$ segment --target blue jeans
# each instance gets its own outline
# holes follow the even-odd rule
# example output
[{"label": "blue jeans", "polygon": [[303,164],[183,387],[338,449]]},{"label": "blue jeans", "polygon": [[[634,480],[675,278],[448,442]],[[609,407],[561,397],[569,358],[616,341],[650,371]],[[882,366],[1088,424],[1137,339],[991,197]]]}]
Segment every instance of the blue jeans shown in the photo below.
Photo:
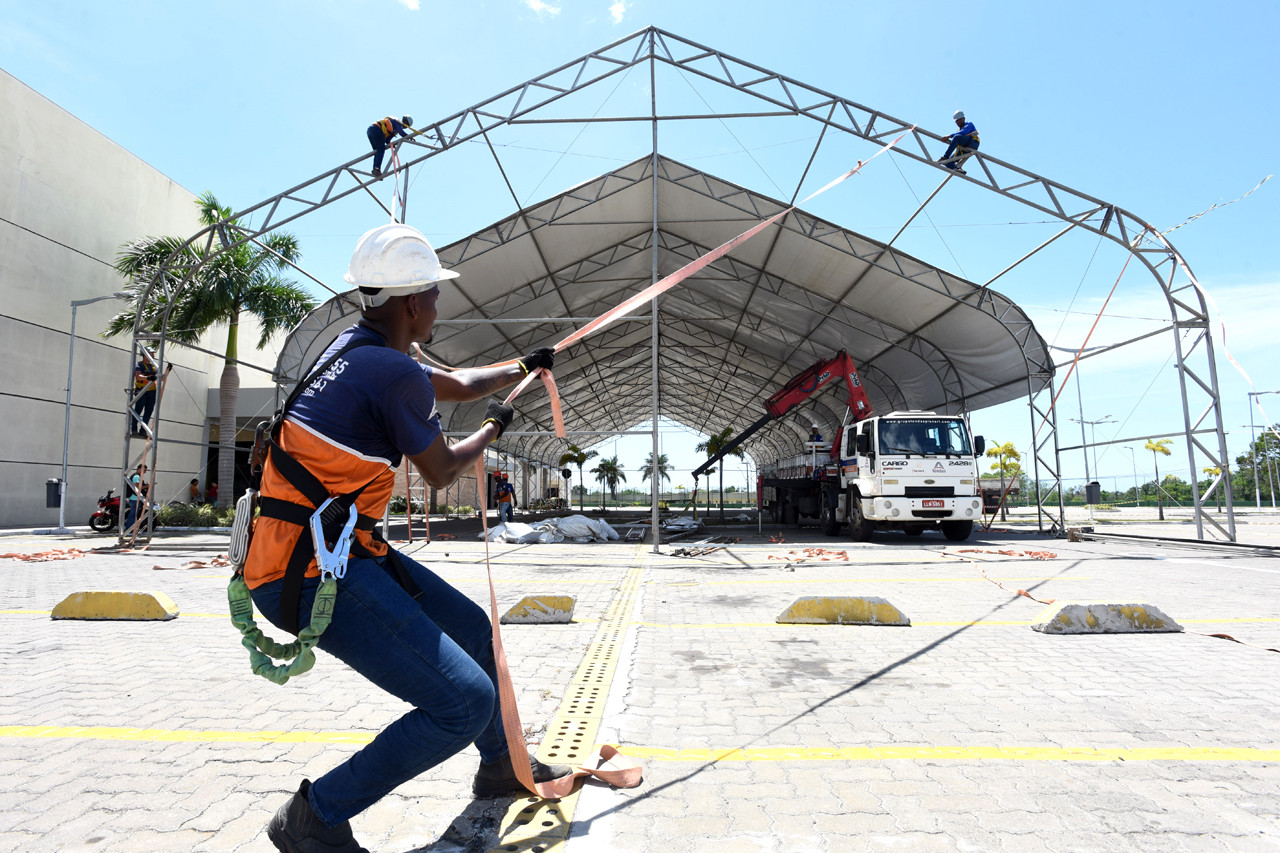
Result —
[{"label": "blue jeans", "polygon": [[131,425],[131,432],[142,432],[144,423],[149,425],[157,394],[154,387],[140,394],[133,405],[133,412],[139,423]]},{"label": "blue jeans", "polygon": [[[972,135],[953,137],[944,155],[943,160],[948,160],[956,153],[957,149],[961,149],[961,154],[965,153],[965,149],[971,152],[976,151],[979,147],[979,142],[973,139]],[[945,167],[954,169],[958,167],[959,163],[945,163]]]},{"label": "blue jeans", "polygon": [[[370,744],[318,779],[310,787],[309,803],[322,821],[331,827],[351,818],[400,785],[457,753],[474,742],[484,763],[496,762],[508,754],[499,711],[490,624],[486,611],[429,570],[401,554],[401,562],[423,593],[417,601],[402,589],[387,558],[350,558],[345,578],[339,580],[333,621],[317,643],[377,686],[415,707],[378,734]],[[279,628],[281,580],[251,590],[258,611]],[[304,578],[298,616],[300,628],[309,624],[312,603],[319,578]],[[324,678],[319,670],[310,677]]]},{"label": "blue jeans", "polygon": [[376,170],[380,169],[387,145],[387,139],[380,127],[376,125],[370,125],[367,132],[367,137],[375,153],[374,156],[373,169]]},{"label": "blue jeans", "polygon": [[131,530],[138,515],[138,511],[141,504],[139,500],[127,500],[127,508],[124,525],[126,531]]},{"label": "blue jeans", "polygon": [[498,502],[499,516],[500,522],[514,522],[514,506],[513,502]]}]

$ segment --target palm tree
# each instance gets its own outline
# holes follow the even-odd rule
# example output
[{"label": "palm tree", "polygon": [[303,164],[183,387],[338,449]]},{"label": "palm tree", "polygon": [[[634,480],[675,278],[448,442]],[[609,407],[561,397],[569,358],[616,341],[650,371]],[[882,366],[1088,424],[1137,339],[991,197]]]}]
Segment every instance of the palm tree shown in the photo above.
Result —
[{"label": "palm tree", "polygon": [[[236,410],[238,399],[238,327],[242,313],[258,319],[262,332],[256,348],[261,349],[273,335],[296,325],[315,305],[313,298],[293,281],[280,275],[287,261],[295,261],[301,256],[296,237],[282,231],[262,238],[262,245],[245,242],[205,262],[217,250],[198,241],[186,245],[181,237],[145,237],[121,246],[114,267],[128,282],[125,289],[135,297],[131,307],[112,318],[102,336],[108,337],[135,330],[135,319],[143,330],[160,331],[168,312],[167,339],[179,344],[195,344],[210,327],[225,323],[228,329],[219,393],[219,506],[228,506],[235,501],[234,476],[235,468]],[[154,291],[148,304],[140,304],[143,293],[162,270],[174,281],[193,276],[171,307]],[[233,228],[238,224],[209,190],[196,200],[201,222],[208,227],[223,222]]]},{"label": "palm tree", "polygon": [[1158,514],[1159,520],[1164,520],[1162,497],[1163,493],[1158,468],[1158,455],[1170,456],[1171,452],[1167,446],[1172,443],[1172,439],[1150,439],[1145,443],[1144,448],[1153,452],[1153,457],[1155,461],[1156,487],[1158,503]]},{"label": "palm tree", "polygon": [[[698,444],[695,448],[695,452],[705,452],[709,459],[718,456],[730,442],[733,431],[731,427],[727,427],[719,433],[711,435],[707,440]],[[723,463],[719,466],[719,497],[720,521],[724,523],[723,496]],[[745,456],[745,451],[739,446],[728,452],[728,454],[742,460]]]},{"label": "palm tree", "polygon": [[579,483],[580,512],[584,511],[583,505],[585,492],[585,487],[581,485],[582,481],[582,468],[586,461],[597,456],[598,451],[585,451],[573,444],[568,444],[568,450],[559,458],[558,465],[564,465],[570,462],[578,467]]},{"label": "palm tree", "polygon": [[[1218,477],[1223,473],[1221,468],[1217,466],[1203,467],[1202,472],[1212,477]],[[1221,491],[1215,487],[1214,491],[1216,507],[1216,512],[1221,513]]]},{"label": "palm tree", "polygon": [[1007,442],[1002,445],[996,445],[987,449],[985,456],[999,460],[990,466],[990,470],[999,471],[1001,483],[1001,521],[1007,521],[1007,509],[1004,502],[1005,491],[1006,471],[1012,479],[1017,477],[1021,470],[1019,462],[1021,456],[1012,442]]},{"label": "palm tree", "polygon": [[618,460],[616,456],[611,458],[601,460],[590,472],[596,475],[596,480],[602,484],[602,513],[605,509],[604,488],[607,487],[611,498],[617,501],[617,483],[626,481],[625,473],[618,467]]},{"label": "palm tree", "polygon": [[[660,493],[661,485],[661,480],[670,481],[668,456],[665,454],[659,454],[657,467],[658,475],[655,479],[656,486]],[[653,475],[653,455],[651,451],[641,469],[642,482],[649,480]]]}]

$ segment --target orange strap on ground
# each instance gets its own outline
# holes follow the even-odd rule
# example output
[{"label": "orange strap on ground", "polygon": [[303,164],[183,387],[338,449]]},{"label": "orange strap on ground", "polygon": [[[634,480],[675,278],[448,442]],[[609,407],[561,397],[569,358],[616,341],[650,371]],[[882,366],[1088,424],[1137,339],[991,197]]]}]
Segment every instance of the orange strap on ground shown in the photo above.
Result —
[{"label": "orange strap on ground", "polygon": [[848,552],[844,550],[835,550],[820,548],[806,548],[788,551],[786,555],[768,555],[767,559],[771,560],[794,561],[849,561]]},{"label": "orange strap on ground", "polygon": [[73,559],[85,556],[85,552],[75,548],[67,549],[54,549],[40,552],[26,553],[15,552],[0,554],[0,559],[14,559],[26,562],[41,562]]},{"label": "orange strap on ground", "polygon": [[[1045,551],[1030,551],[1000,550],[973,548],[965,548],[952,551],[942,551],[943,556],[956,556],[962,553],[987,553],[1008,556],[1024,556],[1039,560],[1056,559],[1056,553]],[[1024,589],[1010,590],[1002,584],[988,576],[982,566],[978,565],[979,571],[983,578],[1004,590],[1029,599],[1045,605],[1055,603],[1056,599],[1041,600],[1037,598]]]},{"label": "orange strap on ground", "polygon": [[590,774],[615,787],[628,788],[641,784],[642,768],[637,762],[607,744],[597,748],[573,774],[548,782],[534,783],[532,771],[501,636],[500,623],[490,562],[487,520],[487,502],[483,487],[485,475],[483,457],[476,461],[477,492],[484,536],[490,596],[492,635],[502,721],[514,772],[522,784],[531,792],[545,799],[559,799],[571,793],[578,779]]}]

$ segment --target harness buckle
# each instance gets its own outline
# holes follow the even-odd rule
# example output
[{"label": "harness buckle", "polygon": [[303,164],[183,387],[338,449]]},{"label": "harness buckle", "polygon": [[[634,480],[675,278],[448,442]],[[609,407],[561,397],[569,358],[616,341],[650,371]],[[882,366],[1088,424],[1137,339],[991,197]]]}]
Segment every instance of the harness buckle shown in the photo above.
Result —
[{"label": "harness buckle", "polygon": [[341,579],[345,576],[349,554],[351,537],[357,521],[358,513],[354,503],[349,509],[348,518],[344,527],[335,540],[333,550],[327,549],[322,514],[336,499],[330,497],[315,510],[310,519],[310,527],[318,565],[322,579],[337,578]]}]

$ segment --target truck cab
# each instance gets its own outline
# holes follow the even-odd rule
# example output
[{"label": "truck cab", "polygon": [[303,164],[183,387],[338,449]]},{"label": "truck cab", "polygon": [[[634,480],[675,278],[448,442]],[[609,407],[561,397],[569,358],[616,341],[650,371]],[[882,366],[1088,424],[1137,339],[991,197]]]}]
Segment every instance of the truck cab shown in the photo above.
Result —
[{"label": "truck cab", "polygon": [[974,520],[981,517],[982,505],[977,457],[984,452],[984,441],[980,436],[973,440],[965,418],[920,411],[905,411],[848,423],[842,428],[837,447],[827,471],[821,524],[828,535],[837,535],[846,525],[852,538],[865,540],[877,529],[896,529],[914,537],[930,529],[939,529],[949,540],[962,541],[971,535]]}]

